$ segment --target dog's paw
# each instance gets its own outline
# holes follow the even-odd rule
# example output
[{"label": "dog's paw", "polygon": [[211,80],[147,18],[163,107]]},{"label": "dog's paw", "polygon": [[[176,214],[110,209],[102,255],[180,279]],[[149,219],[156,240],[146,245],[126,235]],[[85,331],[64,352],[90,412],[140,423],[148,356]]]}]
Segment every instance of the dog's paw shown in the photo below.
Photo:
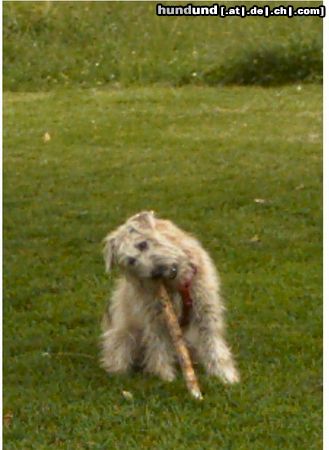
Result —
[{"label": "dog's paw", "polygon": [[163,368],[160,370],[154,370],[146,369],[145,371],[148,373],[158,377],[164,381],[169,382],[173,382],[176,377],[176,375],[174,369],[167,367],[169,368]]},{"label": "dog's paw", "polygon": [[160,378],[165,381],[170,382],[174,381],[174,380],[176,377],[175,372],[172,370],[166,370],[168,371],[163,371],[160,373],[159,374]]},{"label": "dog's paw", "polygon": [[240,377],[238,372],[234,365],[230,363],[230,364],[225,363],[227,364],[220,363],[222,364],[217,364],[210,366],[207,367],[207,372],[211,375],[215,376],[221,379],[221,381],[225,384],[235,384],[239,382],[240,381]]},{"label": "dog's paw", "polygon": [[108,358],[103,358],[100,362],[101,367],[109,374],[123,374],[129,371],[130,367],[130,366],[129,362],[125,361],[119,361],[111,360]]},{"label": "dog's paw", "polygon": [[238,372],[233,365],[229,367],[227,367],[223,370],[224,369],[221,370],[220,377],[225,384],[235,384],[240,382],[240,377]]}]

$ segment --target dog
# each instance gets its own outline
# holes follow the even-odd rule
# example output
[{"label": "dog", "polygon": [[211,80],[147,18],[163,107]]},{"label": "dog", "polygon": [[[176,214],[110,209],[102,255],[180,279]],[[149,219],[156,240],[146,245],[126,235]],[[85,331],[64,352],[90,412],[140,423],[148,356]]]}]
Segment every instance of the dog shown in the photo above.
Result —
[{"label": "dog", "polygon": [[190,350],[194,362],[201,362],[208,374],[218,377],[225,383],[235,383],[239,381],[239,374],[224,336],[224,306],[220,291],[220,280],[211,258],[194,237],[183,231],[170,221],[157,218],[153,212],[144,211],[131,217],[119,228],[107,235],[103,251],[107,273],[114,265],[118,266],[122,274],[116,285],[102,322],[103,326],[101,364],[108,373],[124,373],[135,366],[141,366],[145,372],[155,375],[166,381],[174,381],[177,357],[163,318],[161,307],[157,297],[161,283],[165,284],[170,293],[175,311],[180,323],[185,342]]}]

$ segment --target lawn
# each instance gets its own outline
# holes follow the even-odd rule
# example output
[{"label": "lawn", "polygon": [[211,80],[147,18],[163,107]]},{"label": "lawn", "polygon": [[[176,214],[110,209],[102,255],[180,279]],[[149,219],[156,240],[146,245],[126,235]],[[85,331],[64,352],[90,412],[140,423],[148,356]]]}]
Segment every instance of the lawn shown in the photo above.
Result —
[{"label": "lawn", "polygon": [[[4,86],[13,91],[40,91],[64,85],[89,87],[118,83],[126,86],[147,84],[157,82],[178,86],[188,84],[280,84],[291,82],[322,80],[322,20],[317,17],[249,17],[241,20],[237,17],[221,19],[217,17],[157,17],[156,12],[156,2],[122,2],[68,1],[64,2],[48,1],[13,2],[7,1],[4,5],[3,35],[4,39]],[[315,7],[314,2],[294,1],[294,6]],[[271,1],[271,7],[290,4],[285,0]],[[225,2],[226,6],[236,6],[236,2]],[[242,2],[251,7],[250,3]]]},{"label": "lawn", "polygon": [[[77,88],[31,93],[4,93],[4,383],[5,449],[124,449],[191,450],[212,449],[239,450],[320,449],[322,444],[322,197],[322,86],[309,84],[273,88],[241,87],[222,88],[188,86],[180,88],[153,86],[146,87],[81,89]],[[171,384],[140,374],[110,377],[98,367],[99,322],[113,283],[104,273],[101,251],[101,239],[128,216],[142,209],[153,209],[199,237],[213,257],[221,274],[227,306],[228,338],[243,377],[240,386],[228,387],[198,371],[205,398],[202,404],[189,398],[181,376]],[[133,393],[133,400],[124,399],[123,389]]]}]

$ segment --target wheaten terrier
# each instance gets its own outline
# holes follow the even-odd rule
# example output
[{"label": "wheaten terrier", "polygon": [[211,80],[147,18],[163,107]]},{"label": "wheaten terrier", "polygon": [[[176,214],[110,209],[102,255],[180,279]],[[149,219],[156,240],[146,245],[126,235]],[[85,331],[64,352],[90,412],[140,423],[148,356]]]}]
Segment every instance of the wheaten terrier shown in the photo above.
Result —
[{"label": "wheaten terrier", "polygon": [[121,269],[123,276],[119,279],[103,320],[102,351],[102,366],[110,373],[121,373],[138,364],[147,372],[160,376],[164,380],[173,380],[175,376],[176,355],[165,324],[157,296],[160,283],[165,283],[170,292],[186,343],[190,349],[193,359],[202,363],[207,373],[220,377],[224,383],[233,383],[240,380],[232,355],[224,338],[223,305],[218,274],[210,257],[195,238],[181,230],[170,221],[156,218],[152,212],[142,212],[127,220],[124,224],[105,238],[104,254],[107,271],[115,264]]}]

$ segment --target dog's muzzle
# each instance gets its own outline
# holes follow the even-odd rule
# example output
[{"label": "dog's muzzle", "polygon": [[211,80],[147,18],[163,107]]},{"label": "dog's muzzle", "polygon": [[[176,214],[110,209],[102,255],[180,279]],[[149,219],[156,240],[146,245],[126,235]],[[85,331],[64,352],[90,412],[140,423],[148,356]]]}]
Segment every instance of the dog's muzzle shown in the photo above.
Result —
[{"label": "dog's muzzle", "polygon": [[178,267],[177,264],[173,264],[169,267],[164,265],[160,265],[154,268],[151,273],[151,277],[154,279],[166,278],[170,279],[174,279],[177,275],[178,271]]}]

